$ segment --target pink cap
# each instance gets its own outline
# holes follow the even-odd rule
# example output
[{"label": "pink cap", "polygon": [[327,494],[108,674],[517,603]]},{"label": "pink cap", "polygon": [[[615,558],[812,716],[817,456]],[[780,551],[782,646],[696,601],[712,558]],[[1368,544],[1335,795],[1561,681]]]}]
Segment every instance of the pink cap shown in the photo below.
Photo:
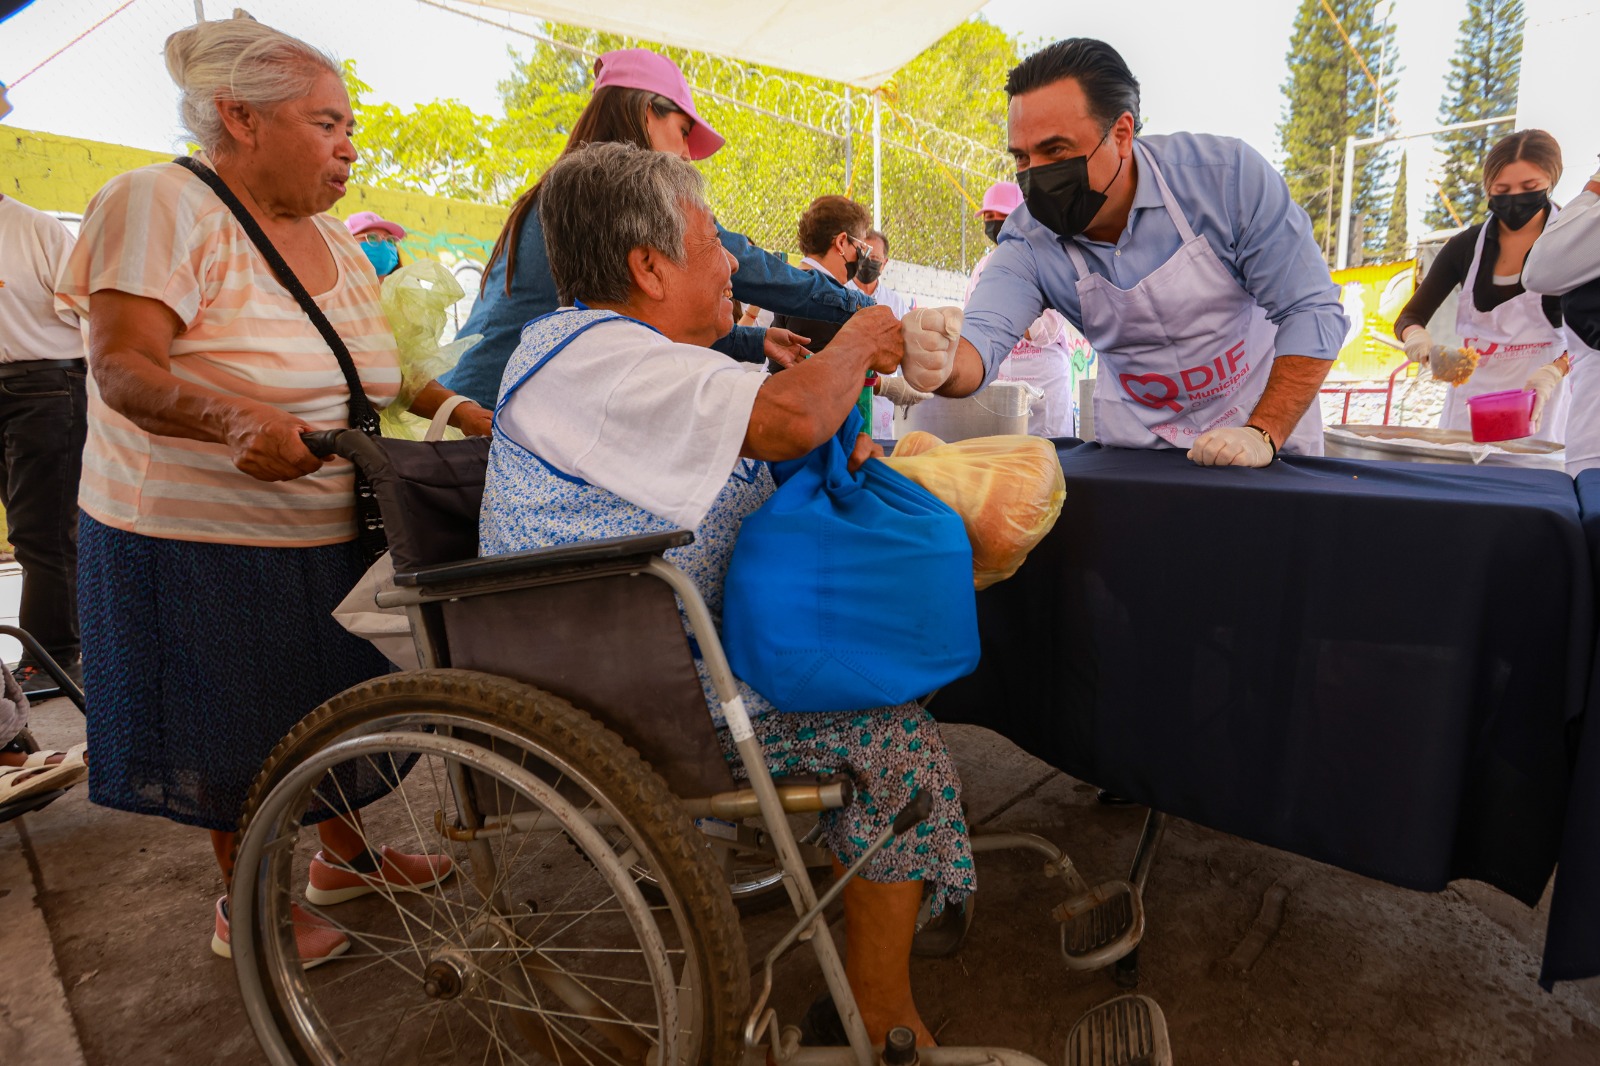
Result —
[{"label": "pink cap", "polygon": [[687,139],[690,157],[697,160],[710,156],[723,146],[726,140],[704,121],[695,110],[689,88],[680,70],[670,59],[647,49],[636,48],[612,51],[602,55],[595,62],[595,88],[614,86],[651,91],[671,101],[694,122]]},{"label": "pink cap", "polygon": [[352,237],[371,230],[379,230],[389,234],[400,240],[406,237],[406,230],[398,224],[386,220],[373,211],[362,211],[351,215],[345,223]]},{"label": "pink cap", "polygon": [[1008,215],[1023,204],[1023,196],[1018,183],[1003,181],[992,185],[984,195],[979,213],[987,211],[996,211]]}]

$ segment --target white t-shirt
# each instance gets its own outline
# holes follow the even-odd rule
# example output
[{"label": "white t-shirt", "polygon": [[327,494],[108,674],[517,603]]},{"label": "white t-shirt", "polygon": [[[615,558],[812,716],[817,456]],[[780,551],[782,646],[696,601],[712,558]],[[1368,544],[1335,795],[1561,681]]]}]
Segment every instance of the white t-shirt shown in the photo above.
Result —
[{"label": "white t-shirt", "polygon": [[[902,319],[906,313],[917,306],[915,299],[900,293],[880,282],[872,293],[868,294],[876,303],[888,307],[897,319]],[[865,293],[865,291],[852,279],[845,287]]]},{"label": "white t-shirt", "polygon": [[557,470],[607,490],[683,528],[698,528],[738,463],[756,396],[767,376],[764,366],[737,362],[711,349],[674,342],[649,327],[628,319],[599,323],[579,335],[506,399],[497,416],[503,432]]},{"label": "white t-shirt", "polygon": [[0,198],[0,363],[83,358],[83,340],[74,315],[70,321],[58,315],[54,307],[55,280],[72,247],[74,240],[61,221],[8,196]]}]

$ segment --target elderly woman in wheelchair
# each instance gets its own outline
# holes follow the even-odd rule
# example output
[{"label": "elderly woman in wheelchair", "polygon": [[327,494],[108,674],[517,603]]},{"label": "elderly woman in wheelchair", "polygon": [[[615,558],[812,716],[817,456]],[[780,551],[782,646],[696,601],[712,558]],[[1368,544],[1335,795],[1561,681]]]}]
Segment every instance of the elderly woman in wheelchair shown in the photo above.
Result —
[{"label": "elderly woman in wheelchair", "polygon": [[[695,541],[665,555],[691,577],[714,617],[720,613],[721,587],[741,521],[774,491],[764,460],[796,459],[834,435],[856,401],[866,371],[892,372],[903,352],[899,324],[886,310],[857,313],[828,348],[780,375],[734,361],[707,348],[734,324],[729,277],[738,264],[721,248],[697,170],[672,157],[608,143],[568,156],[544,177],[539,207],[553,274],[568,306],[529,324],[503,378],[483,506],[481,552],[490,555],[630,534],[693,529]],[[771,774],[846,774],[854,786],[854,803],[824,817],[824,836],[837,861],[849,864],[920,790],[933,796],[933,811],[921,828],[885,848],[844,890],[850,983],[872,1040],[881,1044],[891,1026],[908,1025],[926,1045],[933,1042],[912,1001],[908,957],[925,881],[932,886],[936,910],[973,891],[973,865],[960,806],[957,773],[933,719],[916,703],[843,714],[779,714],[749,686],[740,686]],[[698,668],[714,715],[719,705],[702,658]],[[860,437],[853,461],[858,464],[874,451],[870,438]],[[727,727],[719,732],[730,761],[738,758]],[[782,640],[783,619],[774,618],[773,639]]]},{"label": "elderly woman in wheelchair", "polygon": [[[504,377],[491,441],[377,441],[356,431],[313,435],[312,450],[355,460],[381,503],[396,576],[377,604],[407,611],[421,668],[360,684],[320,706],[281,741],[250,790],[239,838],[232,951],[252,1027],[273,1065],[357,1062],[849,1066],[910,1062],[933,1040],[913,1001],[908,964],[920,905],[938,913],[974,891],[973,848],[1031,847],[1072,895],[1054,910],[1068,967],[1093,970],[1128,955],[1144,929],[1138,888],[1124,881],[1091,888],[1054,844],[1025,832],[968,839],[956,770],[935,723],[917,703],[834,715],[782,713],[732,675],[717,629],[725,574],[740,523],[774,491],[765,461],[800,457],[839,431],[869,370],[893,370],[904,351],[899,324],[881,308],[859,312],[821,353],[774,376],[705,348],[731,326],[730,271],[694,168],[669,155],[604,143],[569,153],[544,176],[539,205],[554,278],[569,306],[528,324]],[[416,891],[389,884],[335,912],[299,897],[321,819],[333,815],[358,832],[450,858],[463,875]],[[1125,995],[1089,1012],[1069,1035],[1068,1066],[1171,1062],[1158,1007]],[[735,855],[770,855],[798,918],[767,954],[757,995],[731,891]],[[801,1043],[770,1006],[775,962],[801,940],[814,950],[843,1032]],[[351,941],[339,964],[306,972],[295,949],[295,924],[306,912]],[[1037,1062],[1001,1048],[927,1048],[924,1066]],[[837,877],[819,899],[802,847],[818,837],[832,853]],[[842,961],[823,912],[842,897],[849,959]],[[815,832],[799,842],[787,818],[821,814]],[[350,796],[377,796],[354,821]],[[862,437],[851,464],[875,452]],[[772,618],[774,641],[790,619]]]}]

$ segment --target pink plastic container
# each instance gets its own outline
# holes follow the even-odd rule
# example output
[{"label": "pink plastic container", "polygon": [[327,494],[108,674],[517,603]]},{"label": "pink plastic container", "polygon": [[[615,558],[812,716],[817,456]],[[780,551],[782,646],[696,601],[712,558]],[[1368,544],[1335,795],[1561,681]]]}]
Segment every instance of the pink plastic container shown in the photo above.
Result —
[{"label": "pink plastic container", "polygon": [[1467,402],[1470,411],[1472,440],[1484,443],[1524,438],[1531,434],[1531,416],[1537,393],[1531,388],[1493,392],[1469,398]]}]

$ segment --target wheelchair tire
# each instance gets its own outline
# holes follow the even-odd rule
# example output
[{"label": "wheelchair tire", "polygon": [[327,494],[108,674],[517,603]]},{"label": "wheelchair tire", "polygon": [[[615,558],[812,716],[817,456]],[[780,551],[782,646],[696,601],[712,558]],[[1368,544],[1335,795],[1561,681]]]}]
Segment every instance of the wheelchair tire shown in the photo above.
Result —
[{"label": "wheelchair tire", "polygon": [[[274,750],[248,794],[237,843],[233,931],[235,968],[257,1038],[275,1066],[378,1061],[397,1051],[408,1062],[454,1061],[483,1052],[491,1062],[663,1062],[663,1032],[676,1032],[671,1058],[681,1066],[734,1064],[740,1057],[749,978],[743,937],[724,879],[696,829],[663,781],[623,740],[565,701],[526,684],[468,671],[435,670],[389,675],[346,691],[310,713]],[[352,945],[347,957],[309,973],[298,965],[293,927],[316,833],[304,823],[307,799],[327,800],[330,786],[341,795],[365,773],[383,778],[385,792],[362,809],[361,834],[399,833],[402,851],[447,852],[456,863],[454,877],[424,890],[379,888],[343,923],[325,905],[310,913],[344,931]],[[463,825],[463,809],[535,819],[530,828],[484,833],[465,844],[445,832]],[[653,900],[640,887],[639,868],[649,870]]]}]

